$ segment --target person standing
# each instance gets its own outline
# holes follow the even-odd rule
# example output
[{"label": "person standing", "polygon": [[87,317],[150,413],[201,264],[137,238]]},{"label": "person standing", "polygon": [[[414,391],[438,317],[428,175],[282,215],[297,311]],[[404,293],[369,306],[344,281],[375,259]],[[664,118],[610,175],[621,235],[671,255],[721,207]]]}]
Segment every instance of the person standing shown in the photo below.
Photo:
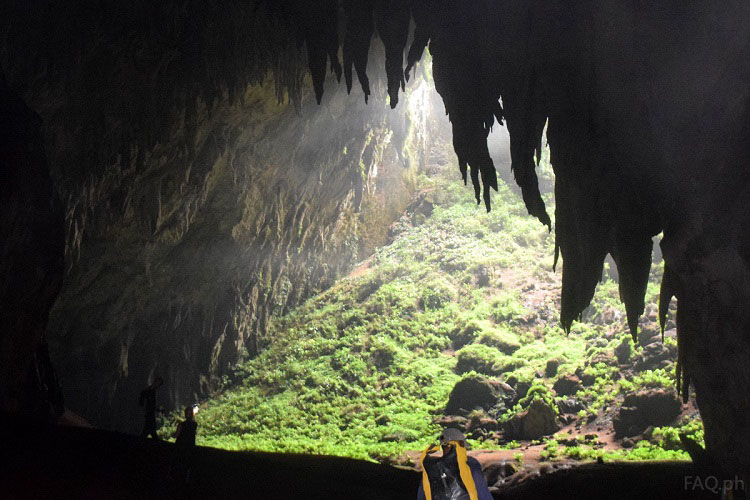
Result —
[{"label": "person standing", "polygon": [[439,439],[442,450],[442,457],[429,456],[439,449],[435,446],[429,446],[422,455],[420,462],[422,466],[423,476],[419,486],[417,496],[417,500],[492,500],[492,496],[481,471],[481,466],[475,458],[466,456],[466,440],[464,435],[459,429],[449,428],[444,430]]},{"label": "person standing", "polygon": [[185,448],[191,448],[195,446],[196,433],[197,429],[197,423],[194,418],[195,409],[191,406],[186,406],[184,412],[185,420],[179,423],[175,432],[175,444],[180,447]]},{"label": "person standing", "polygon": [[156,391],[163,383],[163,379],[157,375],[151,385],[141,391],[139,401],[140,406],[144,407],[144,422],[143,429],[140,437],[145,438],[149,436],[156,440],[161,440],[157,433],[156,422]]}]

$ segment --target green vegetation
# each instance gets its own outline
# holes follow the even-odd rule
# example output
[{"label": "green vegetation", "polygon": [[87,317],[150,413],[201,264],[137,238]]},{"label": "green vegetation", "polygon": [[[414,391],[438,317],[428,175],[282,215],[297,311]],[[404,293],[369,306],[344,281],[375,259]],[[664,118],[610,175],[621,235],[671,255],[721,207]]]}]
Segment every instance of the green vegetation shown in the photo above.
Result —
[{"label": "green vegetation", "polygon": [[[393,243],[381,248],[354,274],[285,315],[272,318],[264,352],[236,369],[220,396],[201,405],[198,443],[222,448],[328,454],[382,460],[425,447],[440,432],[439,419],[454,385],[465,374],[474,372],[528,386],[528,392],[511,408],[496,408],[493,415],[500,423],[540,398],[555,407],[560,400],[551,389],[558,376],[577,373],[583,383],[576,395],[585,408],[572,416],[582,422],[614,411],[624,393],[642,388],[675,386],[673,368],[644,370],[627,379],[621,377],[615,353],[619,349],[632,359],[642,348],[620,347],[630,342],[616,281],[604,279],[591,306],[567,336],[558,323],[560,276],[552,272],[554,235],[527,214],[519,196],[502,184],[489,214],[472,202],[470,193],[455,182],[438,177],[433,180],[422,178],[424,202],[392,226]],[[651,437],[626,450],[606,451],[582,438],[563,446],[558,435],[544,441],[543,458],[613,459],[688,458],[679,450],[678,427],[654,428]],[[474,448],[517,448],[519,443],[469,439]],[[685,419],[679,428],[702,442],[702,426],[696,419]],[[659,288],[651,283],[646,304],[655,304]],[[554,376],[544,377],[550,359],[557,360]],[[480,411],[467,415],[475,424],[488,414]],[[654,281],[660,279],[661,264],[653,272]]]}]

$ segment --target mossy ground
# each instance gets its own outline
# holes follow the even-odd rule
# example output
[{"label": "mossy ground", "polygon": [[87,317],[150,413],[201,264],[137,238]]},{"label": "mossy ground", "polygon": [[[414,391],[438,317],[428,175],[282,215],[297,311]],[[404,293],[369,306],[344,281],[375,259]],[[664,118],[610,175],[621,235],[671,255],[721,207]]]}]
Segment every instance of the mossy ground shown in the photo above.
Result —
[{"label": "mossy ground", "polygon": [[[614,412],[623,393],[643,387],[674,387],[674,368],[646,370],[628,379],[617,377],[618,366],[595,361],[611,355],[616,347],[629,340],[615,280],[604,278],[591,306],[567,336],[558,323],[560,276],[552,271],[554,235],[527,214],[520,197],[504,184],[494,196],[492,213],[474,204],[468,191],[444,174],[421,180],[420,201],[391,228],[392,243],[381,248],[349,276],[286,315],[273,318],[264,352],[237,368],[221,395],[200,405],[198,443],[222,448],[327,454],[383,461],[426,445],[440,432],[436,419],[441,416],[451,390],[467,369],[493,376],[532,382],[541,396],[550,398],[554,377],[543,376],[548,359],[559,360],[558,374],[572,373],[578,368],[595,380],[577,394],[586,407],[577,416],[582,421],[600,419]],[[676,427],[654,428],[649,440],[641,440],[633,448],[607,451],[583,439],[560,434],[547,438],[543,459],[600,457],[622,459],[689,458],[679,448],[678,427],[702,441],[702,425],[693,415],[683,418]],[[647,317],[657,300],[662,264],[656,263],[647,295]],[[469,441],[474,448],[515,448],[520,442]],[[498,417],[502,421],[522,409],[523,401]]]}]

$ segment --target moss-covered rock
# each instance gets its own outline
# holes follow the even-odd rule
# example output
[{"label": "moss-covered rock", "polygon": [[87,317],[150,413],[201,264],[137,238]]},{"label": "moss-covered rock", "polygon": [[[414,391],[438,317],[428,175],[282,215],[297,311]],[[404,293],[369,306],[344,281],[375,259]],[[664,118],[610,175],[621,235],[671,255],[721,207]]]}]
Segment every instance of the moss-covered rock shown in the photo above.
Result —
[{"label": "moss-covered rock", "polygon": [[467,413],[477,408],[487,410],[498,404],[502,397],[508,394],[508,390],[503,388],[499,381],[490,379],[477,374],[469,374],[460,380],[452,389],[444,413],[448,415]]},{"label": "moss-covered rock", "polygon": [[505,354],[510,355],[519,349],[520,345],[517,339],[517,336],[507,331],[496,329],[488,329],[481,334],[477,340],[478,343],[493,347]]},{"label": "moss-covered rock", "polygon": [[483,344],[473,344],[464,347],[456,353],[457,362],[456,367],[456,372],[460,374],[473,371],[479,373],[487,375],[496,375],[502,372],[503,363],[503,359],[498,350]]},{"label": "moss-covered rock", "polygon": [[453,329],[449,334],[452,344],[455,349],[459,349],[468,344],[472,343],[482,333],[482,327],[476,320],[472,320],[464,325],[460,325]]},{"label": "moss-covered rock", "polygon": [[560,429],[559,423],[557,421],[555,408],[541,398],[537,398],[532,401],[527,410],[515,415],[504,423],[505,439],[513,439],[534,440],[554,433]]},{"label": "moss-covered rock", "polygon": [[555,392],[558,396],[570,396],[576,394],[582,387],[581,380],[575,375],[568,374],[561,377],[554,383],[553,388]]},{"label": "moss-covered rock", "polygon": [[662,426],[671,424],[680,413],[682,408],[681,402],[673,390],[665,389],[646,389],[625,396],[622,406],[613,421],[613,427],[617,436],[633,436],[643,432],[648,426]]}]

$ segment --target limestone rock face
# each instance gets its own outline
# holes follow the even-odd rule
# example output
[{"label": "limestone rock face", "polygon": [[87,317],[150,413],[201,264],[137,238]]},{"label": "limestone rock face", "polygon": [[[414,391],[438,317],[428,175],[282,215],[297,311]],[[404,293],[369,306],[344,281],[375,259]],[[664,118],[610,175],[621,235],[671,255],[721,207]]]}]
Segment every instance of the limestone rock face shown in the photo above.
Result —
[{"label": "limestone rock face", "polygon": [[[55,227],[64,232],[66,268],[62,290],[51,314],[48,337],[68,405],[95,425],[134,432],[140,427],[137,393],[157,374],[166,381],[156,398],[168,410],[210,395],[235,363],[255,354],[266,344],[268,321],[334,281],[386,239],[388,227],[411,202],[415,178],[428,145],[426,127],[432,123],[429,91],[420,107],[404,104],[393,112],[385,104],[386,87],[381,78],[370,79],[371,105],[332,82],[320,107],[308,83],[303,82],[305,59],[294,41],[294,30],[272,6],[233,1],[217,9],[205,4],[133,2],[123,13],[114,2],[101,2],[102,12],[52,8],[50,12],[19,8],[1,21],[3,66],[9,82],[41,117],[54,189],[63,202],[65,218]],[[145,28],[122,39],[128,22]],[[39,54],[39,58],[7,57],[20,52]],[[308,48],[318,58],[319,41],[315,39]],[[60,20],[52,26],[45,24],[51,14]],[[68,31],[73,25],[86,27],[75,34]],[[54,40],[72,40],[76,43],[55,44]]]}]

